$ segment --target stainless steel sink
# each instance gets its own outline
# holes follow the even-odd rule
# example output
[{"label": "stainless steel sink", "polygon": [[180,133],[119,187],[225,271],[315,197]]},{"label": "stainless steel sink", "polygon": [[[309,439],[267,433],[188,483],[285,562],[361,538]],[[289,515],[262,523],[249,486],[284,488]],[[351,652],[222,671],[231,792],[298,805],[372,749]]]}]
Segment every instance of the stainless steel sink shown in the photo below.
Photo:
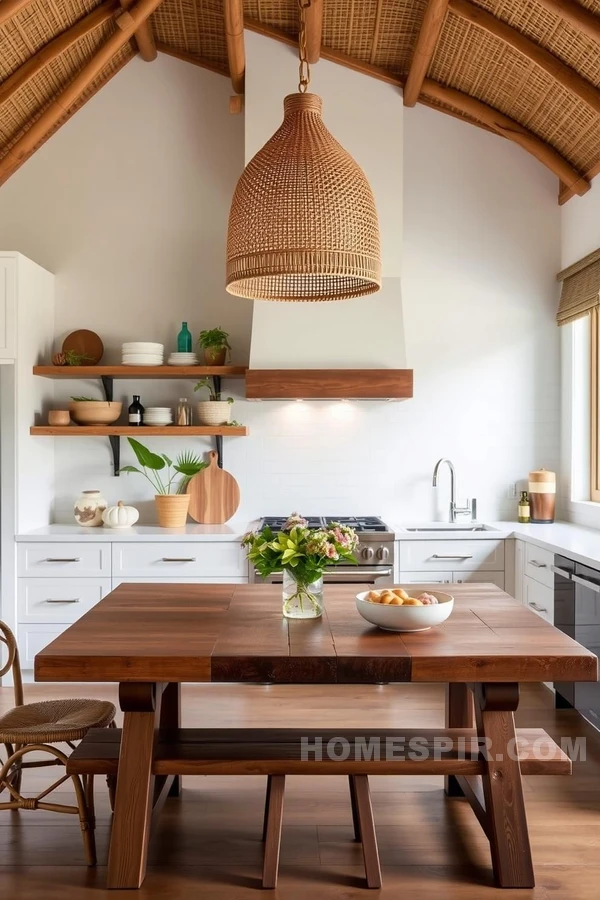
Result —
[{"label": "stainless steel sink", "polygon": [[443,524],[432,526],[426,526],[406,527],[404,530],[408,532],[429,533],[436,532],[467,532],[471,533],[476,532],[493,532],[499,530],[490,526],[484,525],[454,525],[449,523],[445,525]]}]

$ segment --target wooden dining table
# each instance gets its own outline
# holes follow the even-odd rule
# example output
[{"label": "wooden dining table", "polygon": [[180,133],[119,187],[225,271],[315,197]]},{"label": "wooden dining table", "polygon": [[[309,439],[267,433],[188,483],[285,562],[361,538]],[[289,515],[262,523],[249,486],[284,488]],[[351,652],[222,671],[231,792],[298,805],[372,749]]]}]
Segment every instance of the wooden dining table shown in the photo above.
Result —
[{"label": "wooden dining table", "polygon": [[[136,888],[144,881],[154,791],[153,758],[160,729],[179,729],[181,682],[217,682],[321,684],[325,693],[331,685],[346,683],[438,682],[447,685],[446,726],[471,729],[475,720],[477,735],[494,747],[494,758],[482,776],[482,798],[470,797],[484,819],[498,883],[515,888],[534,885],[519,760],[509,750],[515,739],[514,713],[519,703],[520,682],[594,681],[598,678],[597,657],[492,584],[457,584],[446,587],[455,597],[454,611],[445,623],[428,631],[402,634],[383,631],[363,620],[354,604],[359,585],[327,585],[324,616],[313,620],[290,620],[282,618],[280,585],[176,584],[139,584],[120,585],[35,657],[35,679],[41,682],[118,682],[123,722],[107,878],[109,888]],[[460,792],[456,778],[447,783],[448,793]],[[169,790],[177,794],[177,782]]]}]

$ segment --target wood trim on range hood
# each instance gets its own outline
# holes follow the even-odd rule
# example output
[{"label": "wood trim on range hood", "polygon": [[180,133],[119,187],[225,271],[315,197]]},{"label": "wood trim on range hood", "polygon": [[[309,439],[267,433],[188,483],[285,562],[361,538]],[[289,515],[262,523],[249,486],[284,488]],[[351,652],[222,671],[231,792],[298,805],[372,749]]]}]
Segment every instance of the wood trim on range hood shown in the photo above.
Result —
[{"label": "wood trim on range hood", "polygon": [[246,399],[251,400],[301,399],[329,400],[333,399],[390,400],[408,399],[413,397],[413,369],[248,369],[246,376]]}]

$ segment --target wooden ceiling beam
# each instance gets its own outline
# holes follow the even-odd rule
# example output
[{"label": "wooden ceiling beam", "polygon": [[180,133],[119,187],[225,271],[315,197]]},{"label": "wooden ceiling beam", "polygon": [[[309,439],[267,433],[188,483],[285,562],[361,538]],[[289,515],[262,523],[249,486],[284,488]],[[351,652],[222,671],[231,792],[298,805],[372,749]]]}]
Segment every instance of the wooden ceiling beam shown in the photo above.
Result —
[{"label": "wooden ceiling beam", "polygon": [[2,26],[6,21],[19,12],[33,0],[0,0],[0,26]]},{"label": "wooden ceiling beam", "polygon": [[[144,61],[150,62],[155,60],[158,54],[152,30],[149,19],[146,19],[135,32],[133,36],[140,56]],[[133,5],[134,0],[120,0],[121,8],[126,11]]]},{"label": "wooden ceiling beam", "polygon": [[89,33],[111,19],[118,7],[116,0],[106,0],[102,4],[70,28],[58,36],[43,47],[16,70],[0,85],[0,104],[6,102],[22,87],[40,72],[47,65],[67,49]]},{"label": "wooden ceiling beam", "polygon": [[414,107],[418,99],[435,51],[444,22],[448,5],[448,0],[429,0],[426,8],[414,51],[404,91],[404,105],[408,107]]},{"label": "wooden ceiling beam", "polygon": [[499,39],[533,62],[552,77],[568,91],[576,95],[600,115],[600,91],[577,72],[546,49],[533,41],[516,29],[467,0],[449,0],[449,10],[465,20]]},{"label": "wooden ceiling beam", "polygon": [[224,77],[228,77],[228,72],[220,68],[214,63],[173,48],[168,45],[158,41],[156,45],[159,52],[180,60],[200,67]]},{"label": "wooden ceiling beam", "polygon": [[106,65],[125,44],[129,42],[135,32],[160,4],[161,0],[139,0],[136,4],[117,18],[115,32],[107,38],[95,54],[56,96],[41,114],[20,137],[0,161],[0,184],[6,174],[13,172],[38,144],[42,142],[83,93],[98,76]]},{"label": "wooden ceiling beam", "polygon": [[228,61],[233,90],[238,94],[243,94],[245,86],[245,57],[243,0],[224,0],[224,13]]},{"label": "wooden ceiling beam", "polygon": [[319,61],[321,53],[322,32],[323,24],[323,0],[310,0],[310,5],[305,8],[306,40],[306,49],[308,62],[312,65]]},{"label": "wooden ceiling beam", "polygon": [[426,78],[423,84],[423,94],[437,101],[459,110],[489,126],[497,133],[518,144],[535,157],[558,176],[565,186],[580,195],[590,189],[590,181],[550,145],[518,123],[492,107],[467,94]]},{"label": "wooden ceiling beam", "polygon": [[587,8],[583,6],[575,0],[536,0],[540,5],[549,11],[555,13],[566,21],[576,29],[585,33],[588,37],[597,42],[600,42],[600,17]]},{"label": "wooden ceiling beam", "polygon": [[[371,64],[326,47],[321,47],[320,57],[360,73],[399,87],[404,86],[404,79],[382,67]],[[245,28],[253,32],[279,41],[297,49],[298,44],[297,38],[287,33],[253,19],[245,18],[244,23]]]}]

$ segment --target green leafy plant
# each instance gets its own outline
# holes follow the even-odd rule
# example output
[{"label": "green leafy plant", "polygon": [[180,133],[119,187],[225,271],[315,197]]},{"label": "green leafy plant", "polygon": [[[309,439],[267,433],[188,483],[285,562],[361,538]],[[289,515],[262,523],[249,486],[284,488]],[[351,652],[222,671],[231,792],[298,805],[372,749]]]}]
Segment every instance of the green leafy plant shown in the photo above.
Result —
[{"label": "green leafy plant", "polygon": [[[205,388],[209,391],[209,401],[221,401],[221,391],[216,391],[212,380],[208,377],[205,378],[200,380],[193,388],[194,392],[198,391]],[[230,404],[235,403],[232,397],[226,398],[226,402]]]},{"label": "green leafy plant", "polygon": [[198,344],[204,349],[212,349],[217,351],[225,348],[230,351],[229,336],[221,327],[201,331],[198,340]]},{"label": "green leafy plant", "polygon": [[[174,463],[166,454],[159,455],[154,453],[134,438],[129,437],[128,441],[135,454],[141,469],[134,466],[125,466],[120,469],[121,472],[142,474],[151,484],[157,494],[184,494],[191,478],[208,465],[203,459],[191,451],[185,451],[178,456]],[[177,476],[181,476],[179,481]]]},{"label": "green leafy plant", "polygon": [[98,398],[94,398],[82,396],[73,396],[69,399],[74,402],[103,402],[96,399]]},{"label": "green leafy plant", "polygon": [[67,350],[64,354],[67,366],[80,366],[83,362],[92,360],[92,357],[87,355],[78,353],[73,350]]}]

